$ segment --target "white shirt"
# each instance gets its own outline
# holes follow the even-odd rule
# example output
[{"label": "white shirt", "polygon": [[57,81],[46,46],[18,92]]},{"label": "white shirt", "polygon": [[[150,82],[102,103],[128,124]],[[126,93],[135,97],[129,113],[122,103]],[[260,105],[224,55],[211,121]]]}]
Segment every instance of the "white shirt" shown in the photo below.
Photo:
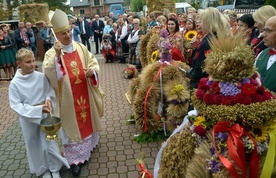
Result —
[{"label": "white shirt", "polygon": [[83,34],[86,34],[85,26],[84,19],[82,22],[82,30]]},{"label": "white shirt", "polygon": [[276,55],[274,54],[275,55],[271,55],[267,63],[267,65],[266,70],[267,70],[273,65],[276,60]]}]

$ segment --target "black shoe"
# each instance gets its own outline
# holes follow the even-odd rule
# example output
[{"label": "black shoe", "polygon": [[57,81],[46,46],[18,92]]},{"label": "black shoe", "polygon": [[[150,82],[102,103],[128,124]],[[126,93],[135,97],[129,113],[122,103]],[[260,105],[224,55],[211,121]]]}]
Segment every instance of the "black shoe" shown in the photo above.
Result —
[{"label": "black shoe", "polygon": [[81,172],[81,169],[79,165],[72,164],[70,167],[71,171],[73,176],[79,176]]},{"label": "black shoe", "polygon": [[96,52],[95,55],[100,53]]}]

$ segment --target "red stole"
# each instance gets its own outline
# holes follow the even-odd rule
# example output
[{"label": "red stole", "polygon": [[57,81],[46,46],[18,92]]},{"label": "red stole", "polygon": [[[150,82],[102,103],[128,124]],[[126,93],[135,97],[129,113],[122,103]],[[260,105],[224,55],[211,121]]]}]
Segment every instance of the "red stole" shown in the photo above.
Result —
[{"label": "red stole", "polygon": [[93,132],[91,117],[90,108],[89,96],[88,89],[87,80],[85,76],[84,67],[82,64],[81,60],[77,51],[73,51],[72,53],[67,53],[63,56],[64,60],[64,65],[67,70],[67,74],[69,78],[74,102],[75,114],[77,120],[78,126],[82,139],[83,139],[92,134]]}]

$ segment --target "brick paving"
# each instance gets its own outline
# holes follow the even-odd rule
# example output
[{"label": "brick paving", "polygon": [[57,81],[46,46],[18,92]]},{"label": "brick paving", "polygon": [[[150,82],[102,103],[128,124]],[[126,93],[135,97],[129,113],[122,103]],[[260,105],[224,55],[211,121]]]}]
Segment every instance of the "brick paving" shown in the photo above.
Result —
[{"label": "brick paving", "polygon": [[[87,178],[137,178],[140,170],[136,164],[135,159],[140,157],[141,152],[145,152],[145,160],[147,168],[153,173],[154,161],[162,142],[142,144],[139,144],[134,141],[132,141],[133,135],[139,132],[136,126],[132,124],[128,124],[127,121],[132,113],[131,108],[125,97],[125,92],[127,91],[130,80],[124,78],[122,72],[126,65],[117,63],[105,63],[105,61],[101,55],[96,55],[100,65],[100,83],[105,93],[105,110],[104,115],[101,120],[104,129],[99,133],[100,135],[99,145],[94,150],[88,163],[82,166],[81,175],[78,177]],[[10,109],[8,101],[8,88],[9,82],[4,81],[0,81],[0,178],[35,178],[35,175],[30,174],[28,167],[24,142],[20,126],[15,113]],[[66,168],[62,168],[61,173],[62,178],[67,178],[72,177],[70,170]]]}]

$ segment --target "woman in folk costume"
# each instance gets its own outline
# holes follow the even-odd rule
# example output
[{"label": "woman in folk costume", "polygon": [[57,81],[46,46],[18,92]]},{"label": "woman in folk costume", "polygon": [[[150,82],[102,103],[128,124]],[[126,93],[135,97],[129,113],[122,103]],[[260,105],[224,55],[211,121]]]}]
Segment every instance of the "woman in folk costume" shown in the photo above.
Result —
[{"label": "woman in folk costume", "polygon": [[171,51],[173,60],[184,62],[183,51],[183,39],[182,34],[179,30],[179,25],[177,20],[173,18],[170,18],[168,21],[167,30],[169,34],[169,42],[170,42],[172,46]]},{"label": "woman in folk costume", "polygon": [[103,40],[101,44],[101,47],[102,53],[106,61],[107,64],[109,61],[112,62],[115,60],[116,53],[115,52],[113,48],[112,49],[112,44],[108,37],[109,36],[105,36],[104,35]]},{"label": "woman in folk costume", "polygon": [[99,66],[97,60],[92,53],[90,53],[86,47],[80,43],[72,42],[72,35],[66,13],[58,9],[57,8],[51,20],[57,40],[52,48],[46,52],[43,64],[43,71],[49,80],[51,85],[54,89],[57,96],[57,102],[56,115],[61,118],[62,126],[61,133],[65,156],[71,166],[71,169],[73,176],[78,176],[81,170],[80,166],[88,160],[93,149],[98,143],[99,138],[98,133],[101,129],[100,118],[103,114],[103,93],[99,84],[98,78]]}]

